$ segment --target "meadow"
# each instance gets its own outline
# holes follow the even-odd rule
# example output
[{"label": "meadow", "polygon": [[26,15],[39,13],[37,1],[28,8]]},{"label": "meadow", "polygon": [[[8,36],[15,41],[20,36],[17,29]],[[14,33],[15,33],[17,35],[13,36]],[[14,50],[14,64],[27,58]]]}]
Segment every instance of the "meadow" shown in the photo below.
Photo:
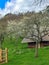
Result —
[{"label": "meadow", "polygon": [[26,47],[29,46],[27,44],[23,44],[21,43],[21,39],[18,39],[16,42],[16,39],[10,39],[6,38],[3,43],[3,48],[8,48],[8,63],[6,63],[0,64],[1,65],[49,65],[49,47],[45,47],[41,48],[37,51],[40,51],[38,53],[39,55],[36,59],[35,56],[35,48],[30,48]]}]

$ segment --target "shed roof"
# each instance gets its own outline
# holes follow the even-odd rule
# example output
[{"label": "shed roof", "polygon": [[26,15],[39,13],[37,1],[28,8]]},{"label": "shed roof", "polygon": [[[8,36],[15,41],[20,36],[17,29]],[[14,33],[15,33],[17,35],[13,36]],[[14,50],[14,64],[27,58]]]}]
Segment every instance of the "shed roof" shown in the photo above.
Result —
[{"label": "shed roof", "polygon": [[28,38],[24,38],[22,41],[22,43],[34,42],[34,41]]},{"label": "shed roof", "polygon": [[[33,40],[28,38],[24,38],[21,43],[25,43],[32,42],[36,42],[34,41]],[[49,34],[45,36],[42,38],[42,41],[49,41]]]},{"label": "shed roof", "polygon": [[45,36],[41,39],[44,41],[49,41],[49,34]]}]

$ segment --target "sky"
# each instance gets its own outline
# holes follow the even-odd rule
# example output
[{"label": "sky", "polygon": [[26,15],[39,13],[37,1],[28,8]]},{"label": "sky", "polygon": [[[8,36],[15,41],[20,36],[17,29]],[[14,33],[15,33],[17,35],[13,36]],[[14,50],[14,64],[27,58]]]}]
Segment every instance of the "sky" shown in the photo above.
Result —
[{"label": "sky", "polygon": [[[41,5],[40,2],[39,4],[40,0],[36,1],[38,0],[0,0],[0,14],[3,16],[9,13],[15,13],[16,14],[20,12],[20,13],[24,13],[28,11],[36,11],[37,12],[46,8],[47,5],[48,7],[49,3],[49,0],[42,0]],[[36,3],[35,4],[35,2],[36,2]],[[37,6],[37,4],[38,4],[38,5]]]},{"label": "sky", "polygon": [[0,7],[1,9],[5,8],[5,5],[7,1],[11,2],[9,1],[11,0],[0,0]]}]

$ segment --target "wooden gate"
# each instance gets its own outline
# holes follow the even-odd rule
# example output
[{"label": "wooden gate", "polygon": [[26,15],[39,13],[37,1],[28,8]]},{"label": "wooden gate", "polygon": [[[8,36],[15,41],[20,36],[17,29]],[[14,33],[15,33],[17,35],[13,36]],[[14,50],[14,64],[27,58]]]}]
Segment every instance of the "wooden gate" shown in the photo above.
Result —
[{"label": "wooden gate", "polygon": [[0,49],[0,63],[4,63],[5,61],[7,64],[8,60],[8,49],[6,47],[5,50]]}]

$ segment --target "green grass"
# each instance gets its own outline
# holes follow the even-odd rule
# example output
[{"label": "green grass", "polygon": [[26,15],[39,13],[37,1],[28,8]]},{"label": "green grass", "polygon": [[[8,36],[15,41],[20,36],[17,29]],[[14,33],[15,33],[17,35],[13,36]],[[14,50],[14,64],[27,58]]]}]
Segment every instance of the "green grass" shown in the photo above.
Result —
[{"label": "green grass", "polygon": [[3,46],[8,48],[8,63],[0,64],[1,65],[49,65],[49,47],[40,48],[39,51],[39,57],[37,58],[35,58],[35,49],[33,48],[34,49],[30,49],[26,47],[27,45],[19,43],[21,42],[21,39],[19,39],[16,43],[15,40],[10,41],[10,39],[6,39],[6,42],[5,40]]}]

